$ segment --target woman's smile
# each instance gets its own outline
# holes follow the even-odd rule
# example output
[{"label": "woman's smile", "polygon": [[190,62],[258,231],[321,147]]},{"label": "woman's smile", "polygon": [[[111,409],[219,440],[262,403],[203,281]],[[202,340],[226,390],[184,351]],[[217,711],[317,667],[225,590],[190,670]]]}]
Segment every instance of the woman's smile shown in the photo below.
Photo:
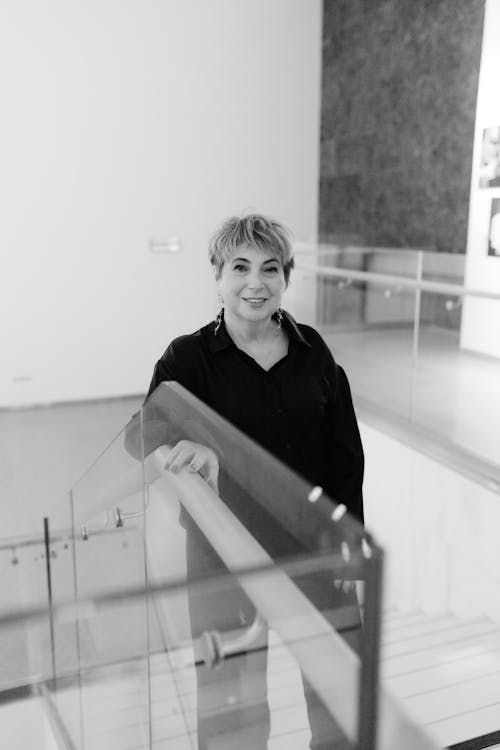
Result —
[{"label": "woman's smile", "polygon": [[257,306],[262,304],[266,302],[268,298],[260,297],[243,297],[243,300],[253,306]]},{"label": "woman's smile", "polygon": [[268,324],[272,316],[280,307],[282,294],[286,286],[282,264],[273,251],[243,245],[236,248],[229,259],[225,262],[218,282],[218,289],[224,305],[226,323],[241,325],[241,323],[261,326]]}]

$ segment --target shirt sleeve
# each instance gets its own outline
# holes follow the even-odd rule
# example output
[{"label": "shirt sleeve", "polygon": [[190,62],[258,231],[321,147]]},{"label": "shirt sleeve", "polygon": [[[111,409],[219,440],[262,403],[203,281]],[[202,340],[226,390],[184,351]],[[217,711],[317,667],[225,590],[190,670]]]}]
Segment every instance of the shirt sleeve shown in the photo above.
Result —
[{"label": "shirt sleeve", "polygon": [[334,466],[331,489],[335,498],[347,506],[348,511],[362,523],[364,522],[362,486],[364,473],[364,454],[349,384],[345,371],[336,363],[328,349],[327,376],[332,386],[328,406],[328,433],[332,454],[332,466]]},{"label": "shirt sleeve", "polygon": [[[143,439],[144,455],[148,455],[158,447],[166,443],[172,437],[168,430],[163,412],[150,396],[162,382],[171,381],[176,381],[192,392],[195,386],[193,374],[195,369],[193,352],[187,351],[190,347],[187,335],[186,336],[173,341],[155,365],[152,378],[142,408]],[[125,448],[133,456],[140,459],[142,452],[142,445],[140,431],[140,413],[136,412],[126,427],[125,440]]]},{"label": "shirt sleeve", "polygon": [[176,381],[190,391],[196,394],[198,387],[196,375],[198,371],[196,365],[198,358],[190,336],[182,336],[171,343],[165,352],[155,365],[154,371],[146,397],[146,401],[160,383],[167,381]]}]

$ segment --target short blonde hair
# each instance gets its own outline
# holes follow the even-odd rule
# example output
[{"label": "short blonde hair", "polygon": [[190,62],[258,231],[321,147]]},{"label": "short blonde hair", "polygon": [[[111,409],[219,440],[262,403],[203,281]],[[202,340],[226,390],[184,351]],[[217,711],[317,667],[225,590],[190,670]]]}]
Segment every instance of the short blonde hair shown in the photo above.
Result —
[{"label": "short blonde hair", "polygon": [[220,279],[223,265],[239,246],[244,245],[272,252],[279,261],[282,267],[286,284],[288,285],[291,271],[294,266],[290,233],[283,225],[271,218],[258,214],[251,214],[241,217],[234,216],[227,218],[211,237],[209,243],[209,260],[215,270],[216,279]]}]

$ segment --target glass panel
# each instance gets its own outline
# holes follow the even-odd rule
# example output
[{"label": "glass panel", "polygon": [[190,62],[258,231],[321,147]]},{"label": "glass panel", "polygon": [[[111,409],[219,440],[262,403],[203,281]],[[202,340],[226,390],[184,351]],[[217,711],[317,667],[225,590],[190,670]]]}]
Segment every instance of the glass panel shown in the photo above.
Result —
[{"label": "glass panel", "polygon": [[[88,750],[142,748],[196,748],[196,738],[210,735],[213,750],[232,747],[253,750],[270,733],[269,748],[305,746],[310,736],[310,723],[332,748],[354,747],[358,729],[358,696],[361,674],[356,653],[362,633],[359,624],[359,610],[354,592],[346,593],[335,585],[336,575],[346,578],[363,577],[365,560],[325,554],[290,558],[280,565],[267,563],[263,568],[233,574],[204,575],[189,581],[190,610],[201,612],[200,628],[191,635],[170,628],[170,614],[188,594],[182,582],[172,581],[151,591],[152,608],[159,612],[163,646],[159,651],[114,661],[105,657],[82,670],[83,741],[78,745],[68,701],[68,687],[52,693],[63,725],[62,736],[68,736],[73,744]],[[105,623],[114,619],[118,603],[125,614],[134,602],[143,600],[143,586],[111,595],[79,600],[80,613],[96,611]],[[144,736],[144,704],[151,697],[151,743]],[[66,617],[69,608],[65,604],[52,607],[55,623]],[[248,539],[239,538],[240,549],[244,552]],[[368,607],[364,619],[375,615]],[[335,670],[323,665],[335,663]]]},{"label": "glass panel", "polygon": [[[413,713],[430,726],[440,746],[449,746],[498,730],[498,715],[488,708],[498,697],[499,596],[497,526],[499,477],[497,448],[500,436],[500,380],[495,345],[495,322],[498,318],[498,301],[481,294],[463,294],[465,256],[408,251],[407,269],[416,258],[415,279],[422,279],[422,293],[405,292],[409,303],[395,307],[393,297],[401,294],[392,253],[382,257],[370,251],[370,261],[363,264],[367,271],[387,274],[385,285],[379,277],[361,286],[357,264],[350,281],[335,270],[326,283],[327,270],[316,271],[316,286],[311,272],[307,281],[315,293],[315,317],[337,360],[346,367],[365,426],[361,424],[367,459],[372,456],[366,479],[367,516],[388,551],[386,603],[388,610],[384,615],[385,680]],[[323,319],[322,297],[345,296],[329,306]],[[412,332],[413,309],[419,323]],[[400,357],[404,337],[407,356]],[[336,266],[343,262],[337,252]],[[361,335],[366,338],[358,352]]]},{"label": "glass panel", "polygon": [[326,267],[378,273],[414,278],[417,274],[419,251],[414,249],[406,248],[361,247],[348,245],[344,246],[322,244],[306,247],[301,244],[295,252],[295,258],[300,265],[308,263]]},{"label": "glass panel", "polygon": [[498,464],[498,447],[500,440],[500,398],[498,361],[462,347],[460,338],[463,304],[462,297],[424,291],[422,297],[418,345],[418,358],[415,377],[414,420],[419,424],[435,431],[447,440],[481,460]]},{"label": "glass panel", "polygon": [[[75,541],[73,531],[73,508],[71,492],[54,508],[47,521],[50,544],[50,587],[52,608],[49,612],[50,646],[47,650],[47,654],[51,661],[46,673],[51,677],[46,684],[54,707],[59,713],[74,747],[83,749],[80,682],[80,643],[77,620],[77,600],[75,554]],[[53,608],[61,604],[71,605],[56,616]]]},{"label": "glass panel", "polygon": [[459,286],[464,286],[465,268],[465,255],[461,254],[426,252],[422,254],[422,278],[425,280],[455,284]]},{"label": "glass panel", "polygon": [[[57,565],[63,554],[51,560],[56,664],[69,652],[67,671],[58,670],[54,691],[59,717],[73,744],[86,750],[145,748],[192,748],[209,736],[212,748],[255,748],[270,731],[269,749],[307,745],[311,734],[337,749],[356,746],[374,748],[380,610],[381,552],[366,532],[335,503],[291,471],[175,384],[162,384],[142,410],[73,490],[71,501],[54,513],[51,549],[63,542],[68,522],[73,548],[73,585]],[[199,476],[183,470],[175,474],[164,469],[167,447],[182,438],[202,441],[218,455],[220,465],[218,494]],[[415,725],[382,688],[379,743],[387,750],[434,748],[426,732]],[[61,625],[71,622],[71,648],[64,652]],[[361,608],[352,582],[364,581],[364,604]]]},{"label": "glass panel", "polygon": [[[0,546],[0,613],[11,613],[24,608],[47,605],[47,580],[45,550],[41,527],[39,537],[30,539],[24,538],[4,539]],[[50,635],[47,619],[43,622],[17,622],[0,629],[0,690],[7,690],[33,683],[50,673]]]},{"label": "glass panel", "polygon": [[[92,747],[96,736],[105,730],[105,723],[95,718],[101,701],[107,701],[109,717],[114,716],[113,696],[123,692],[133,696],[134,728],[129,730],[128,739],[132,746],[147,746],[149,742],[149,679],[148,658],[149,650],[160,646],[152,643],[155,633],[149,622],[149,610],[147,590],[147,563],[144,531],[146,506],[143,482],[143,467],[141,457],[133,458],[124,448],[124,435],[120,434],[72,490],[75,551],[75,584],[78,601],[102,596],[112,592],[117,601],[102,609],[97,605],[78,609],[78,630],[81,690],[82,734],[85,748]],[[130,587],[142,590],[142,595],[130,600],[120,595]],[[104,697],[94,684],[101,683],[104,677],[109,689]]]},{"label": "glass panel", "polygon": [[[368,325],[394,323],[395,319],[385,309],[380,310],[379,294],[387,295],[400,294],[401,290],[397,283],[398,277],[416,279],[419,272],[420,252],[407,249],[341,247],[325,245],[317,245],[299,249],[295,254],[297,266],[285,295],[285,306],[299,322],[319,327],[350,327],[356,330]],[[375,279],[369,289],[367,281],[355,274],[371,273],[389,277],[386,282],[379,280],[380,290],[376,290]],[[411,289],[406,290],[411,301],[410,315],[413,320],[414,300]],[[393,306],[399,315],[401,310]],[[405,319],[409,316],[405,310]]]},{"label": "glass panel", "polygon": [[[171,447],[184,439],[195,441],[208,447],[216,454],[219,464],[218,487],[220,498],[243,526],[257,538],[268,554],[274,557],[321,549],[335,549],[348,535],[358,542],[363,530],[353,519],[345,515],[340,526],[331,521],[332,500],[321,494],[318,502],[307,502],[312,486],[176,383],[161,383],[142,409],[143,420],[145,469],[149,482],[161,477],[172,483],[170,491],[177,492],[176,476],[164,469],[164,460]],[[181,510],[180,523],[189,531],[203,513],[203,507],[194,505]],[[127,427],[126,442],[130,451],[141,428],[137,416]],[[190,476],[186,469],[182,475]],[[210,520],[203,517],[204,524]]]},{"label": "glass panel", "polygon": [[[465,256],[457,254],[375,248],[331,247],[319,245],[297,253],[297,267],[287,298],[287,307],[299,320],[315,325],[327,340],[337,361],[346,368],[357,402],[370,407],[370,412],[381,408],[421,425],[460,450],[465,449],[475,457],[498,463],[490,431],[482,426],[486,424],[498,425],[497,365],[494,359],[475,354],[462,347],[463,309],[490,309],[492,319],[496,313],[496,301],[480,300],[469,294],[463,295]],[[470,410],[477,397],[481,404],[479,418],[473,423]],[[424,288],[429,283],[449,286],[447,291]],[[379,278],[359,277],[358,273],[377,274]],[[424,287],[419,293],[416,287],[420,279]],[[407,287],[406,278],[416,283]],[[354,276],[342,274],[348,268]]]},{"label": "glass panel", "polygon": [[[384,644],[383,674],[385,683],[416,717],[432,731],[440,748],[473,744],[474,738],[498,731],[500,714],[487,706],[497,706],[500,684],[500,547],[498,543],[500,512],[498,484],[477,480],[477,468],[472,472],[469,455],[455,447],[453,453],[456,471],[440,444],[427,440],[424,450],[410,446],[413,434],[419,435],[420,425],[399,441],[388,431],[361,424],[365,450],[369,462],[365,485],[367,519],[387,553],[384,592],[383,640]],[[426,420],[432,407],[440,412],[440,418],[458,426],[458,416],[453,410],[446,390],[465,386],[456,403],[471,402],[477,420],[482,394],[470,394],[470,377],[462,379],[461,351],[445,348],[446,341],[432,350],[426,343],[416,382],[416,406],[425,408],[426,413],[416,410],[416,416]],[[450,378],[440,379],[440,371],[444,358],[451,360]],[[498,402],[489,398],[489,407],[494,414]],[[493,424],[498,436],[498,415]],[[465,414],[470,407],[464,403]]]},{"label": "glass panel", "polygon": [[[153,529],[165,528],[164,544],[177,550],[178,557],[163,569],[188,576],[188,591],[168,606],[155,598],[155,609],[167,649],[179,640],[194,639],[194,660],[200,647],[217,652],[218,637],[212,631],[230,633],[237,641],[239,630],[257,630],[258,647],[249,655],[231,658],[222,670],[198,669],[198,731],[211,747],[230,747],[237,734],[244,747],[258,747],[270,727],[266,696],[267,627],[281,617],[290,625],[280,637],[291,642],[307,633],[309,615],[318,609],[327,615],[327,631],[333,626],[349,634],[350,647],[344,647],[351,659],[353,692],[348,702],[357,717],[359,678],[357,653],[361,636],[360,610],[354,589],[347,594],[336,588],[334,568],[322,560],[323,572],[302,570],[295,576],[300,590],[309,598],[309,609],[298,633],[295,617],[302,617],[300,610],[288,610],[277,592],[287,589],[286,577],[266,586],[264,577],[250,588],[229,577],[221,591],[213,590],[207,577],[216,576],[232,571],[258,567],[303,555],[343,551],[345,558],[360,553],[363,530],[357,522],[342,512],[332,518],[334,503],[251,441],[178,385],[161,383],[142,410],[146,473],[149,481],[149,513],[155,513]],[[184,470],[174,475],[163,468],[170,447],[185,439],[201,443],[214,451],[219,459],[218,495],[200,478]],[[311,689],[310,698],[316,732],[332,731],[336,737],[340,727],[330,720],[324,731],[315,689]],[[177,707],[177,724],[182,707],[188,733],[194,728],[192,695],[195,676],[186,676],[186,691],[192,696],[186,706]],[[140,436],[140,415],[136,416],[127,429],[126,444],[133,456]],[[153,720],[153,746],[162,747],[168,736],[156,732]],[[357,725],[352,716],[351,738],[357,734]],[[152,711],[159,702],[153,686]],[[264,604],[260,603],[262,588],[266,593]],[[189,644],[184,655],[193,658]],[[257,609],[264,622],[255,621]],[[149,557],[155,557],[148,543]],[[240,695],[238,684],[246,687]]]},{"label": "glass panel", "polygon": [[[332,747],[351,747],[357,735],[359,672],[357,659],[342,637],[357,651],[361,634],[356,596],[334,588],[335,564],[331,557],[288,560],[287,574],[278,567],[258,573],[210,577],[208,572],[222,569],[218,560],[201,578],[190,580],[187,595],[191,617],[192,642],[174,638],[165,619],[166,651],[154,656],[152,675],[152,735],[154,748],[185,747],[208,746],[214,750],[236,747],[246,750],[262,747],[279,747],[307,747],[313,725],[316,740],[321,739]],[[168,592],[156,591],[154,597],[155,605],[165,613],[173,612]],[[321,665],[335,660],[336,668],[322,672]],[[205,561],[210,553],[205,539]]]},{"label": "glass panel", "polygon": [[393,276],[400,276],[408,278],[415,278],[418,267],[418,251],[405,248],[400,249],[394,248],[382,248],[376,247],[370,248],[349,246],[342,249],[328,250],[321,246],[318,255],[318,261],[322,266],[339,268],[376,273],[381,273]]},{"label": "glass panel", "polygon": [[[111,678],[118,668],[120,674],[128,662],[140,657],[143,661],[149,650],[148,611],[146,588],[146,565],[144,535],[144,496],[142,462],[132,457],[124,448],[123,436],[119,435],[73,488],[70,496],[56,507],[50,517],[52,602],[56,605],[64,603],[64,607],[53,621],[53,666],[55,679],[49,684],[57,710],[75,747],[87,748],[93,731],[92,706],[94,691],[92,670],[106,663]],[[112,592],[117,595],[131,585],[143,588],[142,600],[120,601],[114,606],[109,605],[104,616],[92,602],[95,597]],[[148,701],[144,705],[137,703],[144,715],[141,744],[149,733]],[[140,683],[148,684],[148,673],[140,670]]]},{"label": "glass panel", "polygon": [[309,309],[311,323],[316,326],[329,346],[335,359],[347,372],[353,393],[358,401],[362,399],[406,418],[411,418],[414,343],[415,291],[391,281],[385,284],[348,280],[325,275],[311,276],[297,268],[294,293],[287,308],[302,323],[303,302],[296,304],[296,300],[311,300],[311,285],[315,280],[316,309],[313,316]]},{"label": "glass panel", "polygon": [[[404,250],[320,247],[297,253],[298,265],[287,298],[287,307],[299,320],[313,324],[320,330],[337,360],[347,371],[357,403],[384,410],[419,424],[459,448],[496,463],[495,445],[482,425],[491,423],[498,424],[498,390],[493,383],[499,379],[495,362],[461,348],[462,308],[487,303],[462,294],[465,266],[464,255]],[[479,393],[481,417],[473,423],[469,409]],[[423,288],[419,293],[416,288],[419,279],[424,283],[448,285],[448,291]],[[357,277],[358,273],[377,274],[379,278]],[[352,271],[353,277],[344,276],[342,268]],[[476,383],[473,394],[467,383]],[[406,277],[416,284],[407,286]],[[492,316],[496,303],[491,301]]]}]

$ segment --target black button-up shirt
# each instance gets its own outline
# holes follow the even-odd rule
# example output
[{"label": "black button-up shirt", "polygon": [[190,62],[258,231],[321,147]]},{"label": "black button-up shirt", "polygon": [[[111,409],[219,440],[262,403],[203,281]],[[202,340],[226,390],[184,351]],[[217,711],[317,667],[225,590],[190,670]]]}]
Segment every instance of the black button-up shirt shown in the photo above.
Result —
[{"label": "black button-up shirt", "polygon": [[176,381],[312,483],[321,486],[330,497],[346,505],[350,513],[363,521],[362,490],[364,457],[349,386],[344,370],[336,363],[329,349],[317,331],[308,325],[297,324],[289,313],[284,313],[283,324],[289,339],[288,354],[267,371],[234,344],[223,323],[216,334],[214,321],[194,333],[176,338],[156,364],[148,395],[163,381]]}]

